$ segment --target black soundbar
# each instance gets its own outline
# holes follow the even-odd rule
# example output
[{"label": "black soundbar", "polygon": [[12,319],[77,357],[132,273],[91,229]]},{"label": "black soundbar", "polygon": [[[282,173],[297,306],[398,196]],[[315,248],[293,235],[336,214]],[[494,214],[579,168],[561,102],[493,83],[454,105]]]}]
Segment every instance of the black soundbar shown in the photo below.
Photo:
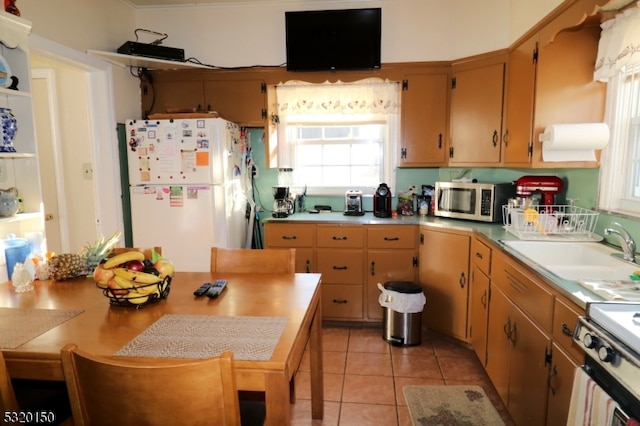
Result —
[{"label": "black soundbar", "polygon": [[159,59],[185,62],[184,49],[167,47],[151,44],[128,41],[123,44],[122,46],[117,49],[117,53]]}]

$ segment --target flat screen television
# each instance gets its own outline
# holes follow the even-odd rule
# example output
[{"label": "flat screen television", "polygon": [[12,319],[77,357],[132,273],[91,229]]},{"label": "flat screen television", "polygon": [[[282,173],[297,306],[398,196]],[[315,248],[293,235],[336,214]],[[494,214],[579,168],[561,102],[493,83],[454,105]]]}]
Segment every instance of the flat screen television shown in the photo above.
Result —
[{"label": "flat screen television", "polygon": [[307,11],[297,11],[285,12],[286,32],[286,50],[287,70],[296,71],[355,70],[379,68],[381,63],[381,8]]}]

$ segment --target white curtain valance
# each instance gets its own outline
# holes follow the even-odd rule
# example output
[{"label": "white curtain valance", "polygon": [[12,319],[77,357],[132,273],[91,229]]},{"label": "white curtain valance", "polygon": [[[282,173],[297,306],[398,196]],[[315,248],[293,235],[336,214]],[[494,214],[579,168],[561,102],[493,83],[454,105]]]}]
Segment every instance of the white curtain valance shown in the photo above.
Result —
[{"label": "white curtain valance", "polygon": [[613,19],[606,21],[601,24],[602,32],[600,38],[598,49],[598,54],[594,71],[594,80],[606,82],[610,78],[616,75],[626,66],[634,65],[640,62],[640,12],[640,0],[634,7],[630,8],[619,14]]},{"label": "white curtain valance", "polygon": [[393,82],[376,78],[371,78],[351,83],[346,83],[339,81],[335,83],[327,82],[316,84],[300,81],[290,81],[276,86],[276,93],[278,113],[282,117],[305,115],[360,114],[400,114],[400,86],[398,82]]}]

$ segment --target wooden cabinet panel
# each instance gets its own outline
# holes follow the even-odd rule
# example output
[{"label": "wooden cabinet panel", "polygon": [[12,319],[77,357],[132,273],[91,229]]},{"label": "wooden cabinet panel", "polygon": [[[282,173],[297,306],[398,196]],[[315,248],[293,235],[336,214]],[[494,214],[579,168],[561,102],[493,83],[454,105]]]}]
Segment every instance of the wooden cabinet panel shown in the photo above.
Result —
[{"label": "wooden cabinet panel", "polygon": [[371,320],[381,320],[383,317],[383,310],[378,301],[379,296],[381,293],[377,286],[378,283],[383,284],[390,281],[410,281],[415,282],[417,275],[417,253],[415,249],[404,249],[402,250],[368,250],[367,255],[367,266],[366,271],[367,275],[366,286],[366,301],[367,317]]},{"label": "wooden cabinet panel", "polygon": [[363,317],[363,300],[362,293],[363,289],[361,285],[355,286],[344,286],[340,285],[326,284],[324,280],[321,286],[322,296],[322,302],[323,318],[340,319],[358,319]]},{"label": "wooden cabinet panel", "polygon": [[364,247],[364,227],[359,225],[351,226],[329,225],[317,224],[317,246],[320,247],[347,248],[360,248]]},{"label": "wooden cabinet panel", "polygon": [[423,315],[423,321],[428,328],[451,336],[466,341],[467,335],[467,315],[469,280],[469,267],[470,235],[453,231],[434,230],[427,227],[421,227],[419,254],[419,281],[424,290],[427,301]]},{"label": "wooden cabinet panel", "polygon": [[301,273],[308,273],[317,272],[317,268],[315,260],[315,250],[312,248],[296,248],[296,264],[295,268],[296,272]]},{"label": "wooden cabinet panel", "polygon": [[233,79],[211,80],[204,80],[204,103],[208,111],[215,111],[222,117],[232,122],[247,126],[264,126],[266,118],[266,85],[263,79],[255,78],[244,78],[240,75]]},{"label": "wooden cabinet panel", "polygon": [[367,227],[367,247],[370,249],[414,249],[417,245],[417,227],[413,226],[397,225],[391,226],[377,225]]},{"label": "wooden cabinet panel", "polygon": [[364,255],[363,250],[347,250],[317,249],[316,257],[317,259],[318,270],[322,275],[323,283],[336,284],[351,284],[362,285],[363,279],[363,271]]},{"label": "wooden cabinet panel", "polygon": [[548,357],[551,353],[551,339],[539,328],[518,308],[514,307],[512,313],[513,323],[511,332],[512,350],[510,365],[510,371],[508,401],[507,405],[512,418],[517,425],[540,425],[544,424],[546,417],[548,367]]},{"label": "wooden cabinet panel", "polygon": [[430,68],[422,69],[409,69],[404,76],[402,98],[402,145],[399,157],[399,167],[427,166],[442,165],[446,164],[446,149],[448,114],[448,70],[440,68]]},{"label": "wooden cabinet panel", "polygon": [[568,302],[564,302],[560,298],[556,297],[555,301],[552,337],[565,351],[577,361],[584,360],[584,351],[581,346],[573,340],[572,336],[577,324],[579,316],[585,315],[584,308],[577,312],[577,307],[573,308],[569,306]]},{"label": "wooden cabinet panel", "polygon": [[537,55],[538,36],[534,35],[522,43],[509,53],[506,104],[506,122],[503,140],[504,152],[503,158],[505,164],[529,164],[531,157],[529,148],[533,143],[533,118],[535,74]]},{"label": "wooden cabinet panel", "polygon": [[482,365],[486,365],[487,338],[488,322],[489,295],[490,279],[474,262],[472,268],[469,309],[469,324],[468,339]]},{"label": "wooden cabinet panel", "polygon": [[152,113],[166,113],[172,110],[191,110],[204,112],[204,99],[203,84],[202,80],[192,80],[176,81],[172,79],[166,80],[155,77],[154,83],[150,84],[146,82],[141,83],[143,118]]},{"label": "wooden cabinet panel", "polygon": [[475,237],[472,242],[471,255],[471,259],[473,264],[477,266],[480,271],[487,275],[491,274],[490,273],[491,261],[491,248]]},{"label": "wooden cabinet panel", "polygon": [[546,426],[566,426],[575,372],[579,364],[577,363],[554,343],[552,346],[552,364],[549,379],[549,390],[546,421]]},{"label": "wooden cabinet panel", "polygon": [[300,247],[314,247],[316,225],[309,224],[274,223],[270,222],[265,224],[264,228],[265,238],[265,245],[267,248],[272,247],[299,248]]},{"label": "wooden cabinet panel", "polygon": [[511,353],[511,343],[508,332],[511,328],[512,320],[511,312],[513,306],[505,294],[497,287],[491,283],[490,291],[487,348],[486,371],[503,402],[507,404],[508,400],[509,380]]},{"label": "wooden cabinet panel", "polygon": [[540,325],[546,331],[550,333],[552,328],[553,309],[554,299],[553,294],[532,280],[527,272],[505,256],[495,256],[492,260],[492,268],[491,279],[519,306]]},{"label": "wooden cabinet panel", "polygon": [[485,65],[479,63],[477,67],[458,70],[454,64],[452,77],[451,104],[451,141],[449,163],[453,165],[468,164],[499,164],[501,160],[501,148],[503,105],[504,77],[505,61]]}]

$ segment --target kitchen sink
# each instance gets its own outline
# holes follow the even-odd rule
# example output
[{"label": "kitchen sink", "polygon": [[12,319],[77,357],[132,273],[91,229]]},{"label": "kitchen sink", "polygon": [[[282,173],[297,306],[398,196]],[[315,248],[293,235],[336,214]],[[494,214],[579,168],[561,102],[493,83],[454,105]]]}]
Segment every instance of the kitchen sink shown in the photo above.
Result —
[{"label": "kitchen sink", "polygon": [[574,281],[587,280],[628,280],[635,270],[640,270],[640,266],[617,258],[620,252],[602,243],[588,242],[561,242],[514,240],[501,240],[504,245],[539,265],[541,267],[561,278]]}]

